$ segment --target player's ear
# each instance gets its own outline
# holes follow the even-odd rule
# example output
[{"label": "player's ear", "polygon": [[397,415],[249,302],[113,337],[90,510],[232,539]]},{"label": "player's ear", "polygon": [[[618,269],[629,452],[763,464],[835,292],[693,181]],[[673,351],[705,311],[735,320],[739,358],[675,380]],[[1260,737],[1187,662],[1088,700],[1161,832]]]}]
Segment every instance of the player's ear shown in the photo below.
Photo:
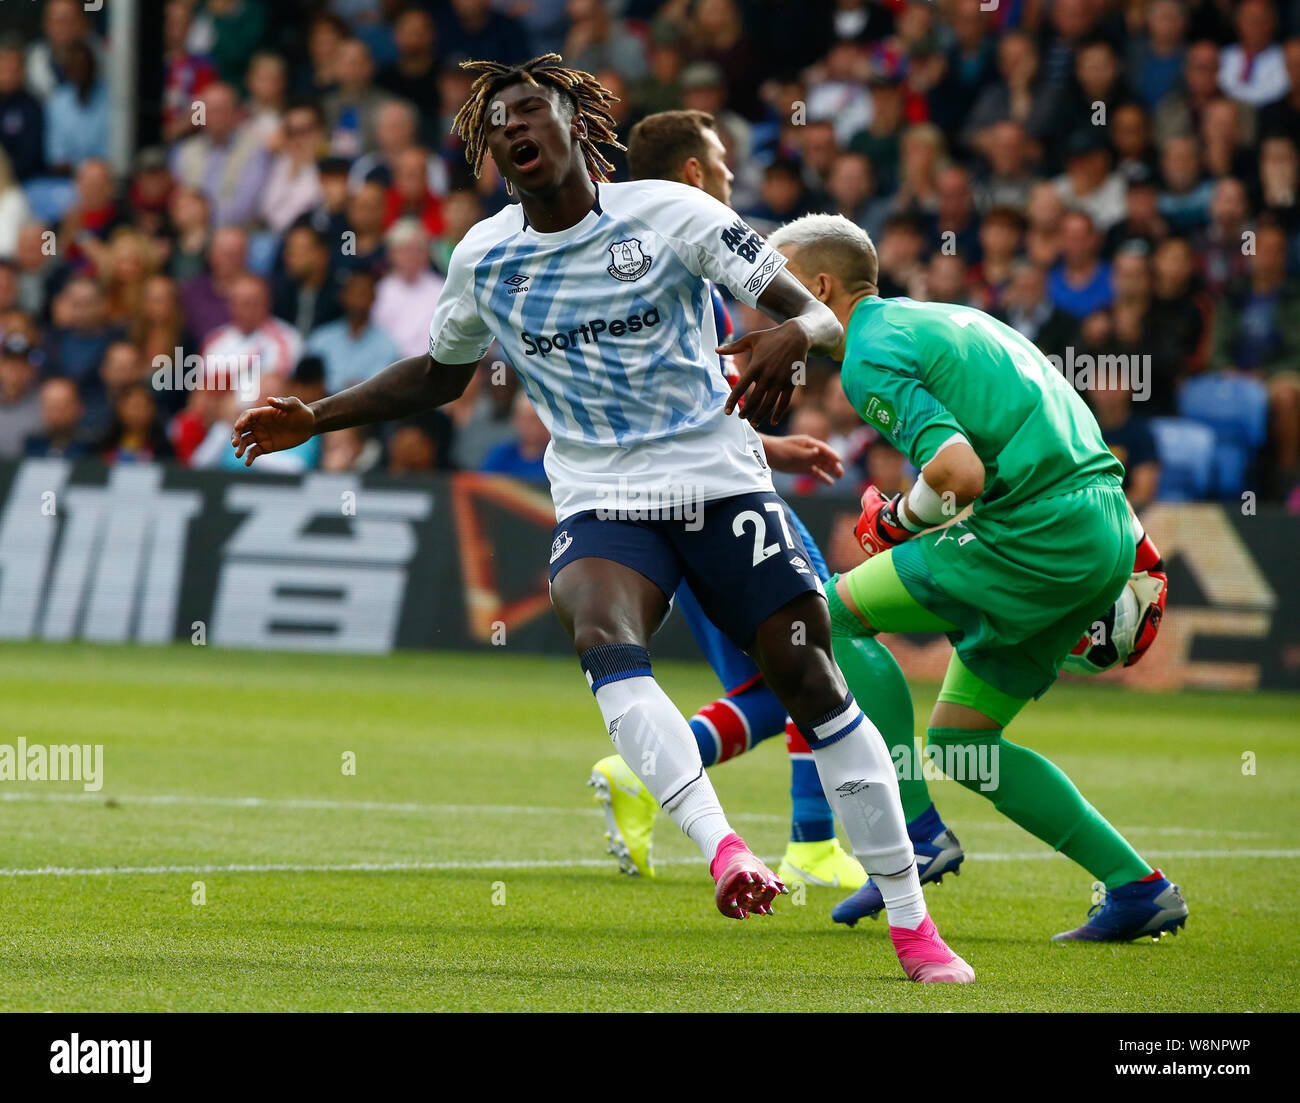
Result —
[{"label": "player's ear", "polygon": [[586,119],[581,112],[575,112],[574,116],[571,122],[571,134],[574,138],[579,140],[586,139],[588,135]]},{"label": "player's ear", "polygon": [[834,294],[834,279],[826,273],[819,273],[816,278],[816,282],[813,291],[816,298],[823,303],[829,303]]},{"label": "player's ear", "polygon": [[682,182],[696,188],[701,187],[703,179],[702,167],[698,158],[690,157],[683,163],[682,176]]}]

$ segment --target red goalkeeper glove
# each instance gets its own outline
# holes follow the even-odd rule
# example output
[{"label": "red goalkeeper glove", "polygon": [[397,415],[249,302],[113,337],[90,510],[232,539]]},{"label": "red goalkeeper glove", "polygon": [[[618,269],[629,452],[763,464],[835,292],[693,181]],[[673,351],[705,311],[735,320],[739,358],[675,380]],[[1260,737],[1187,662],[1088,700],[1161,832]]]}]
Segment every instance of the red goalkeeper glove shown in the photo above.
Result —
[{"label": "red goalkeeper glove", "polygon": [[868,558],[908,540],[914,533],[903,526],[899,518],[902,494],[897,494],[892,498],[886,498],[875,485],[867,487],[861,499],[862,513],[855,527],[855,537]]},{"label": "red goalkeeper glove", "polygon": [[1134,570],[1129,583],[1139,598],[1141,611],[1133,649],[1124,666],[1132,666],[1139,662],[1155,640],[1164,614],[1168,587],[1168,579],[1160,553],[1145,531],[1137,546]]}]

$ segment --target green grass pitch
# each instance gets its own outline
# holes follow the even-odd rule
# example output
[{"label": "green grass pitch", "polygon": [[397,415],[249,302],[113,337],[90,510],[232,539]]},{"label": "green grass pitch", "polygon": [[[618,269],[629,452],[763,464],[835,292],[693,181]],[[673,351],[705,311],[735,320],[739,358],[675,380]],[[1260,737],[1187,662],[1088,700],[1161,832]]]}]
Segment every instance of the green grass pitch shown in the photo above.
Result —
[{"label": "green grass pitch", "polygon": [[[936,922],[980,976],[975,986],[916,986],[904,981],[880,922],[843,930],[828,921],[839,891],[808,890],[803,906],[782,898],[774,918],[731,922],[715,913],[707,870],[664,816],[655,837],[661,875],[651,882],[621,878],[603,855],[602,821],[583,785],[592,762],[609,751],[598,713],[573,661],[509,655],[404,654],[385,658],[250,654],[184,646],[163,649],[11,644],[0,646],[1,742],[103,744],[106,783],[93,795],[72,784],[0,782],[0,1010],[78,1010],[1296,1010],[1298,881],[1296,699],[1277,695],[1139,695],[1100,685],[1060,685],[1015,722],[1013,737],[1050,755],[1153,862],[1182,884],[1192,914],[1183,935],[1125,945],[1050,944],[1048,936],[1083,919],[1092,879],[949,781],[933,787],[941,809],[969,852],[963,875],[926,891]],[[712,774],[732,821],[759,853],[776,860],[784,847],[789,772],[779,739]],[[707,667],[661,663],[660,680],[687,713],[717,693]],[[915,687],[918,719],[928,716],[934,687]]]}]

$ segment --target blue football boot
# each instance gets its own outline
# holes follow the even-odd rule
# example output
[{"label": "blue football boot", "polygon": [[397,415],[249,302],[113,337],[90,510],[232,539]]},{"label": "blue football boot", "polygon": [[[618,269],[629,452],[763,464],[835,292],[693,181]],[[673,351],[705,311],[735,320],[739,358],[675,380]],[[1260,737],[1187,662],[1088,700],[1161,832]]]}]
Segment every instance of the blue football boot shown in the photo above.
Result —
[{"label": "blue football boot", "polygon": [[1095,896],[1086,921],[1082,926],[1054,935],[1052,940],[1115,941],[1129,941],[1145,936],[1158,940],[1167,930],[1176,934],[1185,924],[1190,911],[1177,885],[1172,884],[1158,869],[1148,878],[1127,883],[1108,891],[1099,882],[1094,885]]},{"label": "blue football boot", "polygon": [[[957,838],[943,823],[932,804],[922,815],[908,823],[908,833],[913,845],[919,877],[922,884],[941,883],[943,875],[950,874],[957,875],[965,855]],[[884,909],[884,899],[872,880],[868,880],[862,887],[836,905],[832,911],[832,921],[853,926],[862,918],[876,918]]]}]

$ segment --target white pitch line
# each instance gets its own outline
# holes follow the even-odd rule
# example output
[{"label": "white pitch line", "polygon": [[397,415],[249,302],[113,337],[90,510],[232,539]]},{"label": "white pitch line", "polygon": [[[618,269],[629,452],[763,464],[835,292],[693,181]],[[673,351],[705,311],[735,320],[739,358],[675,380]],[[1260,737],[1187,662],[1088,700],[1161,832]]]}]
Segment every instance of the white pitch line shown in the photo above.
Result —
[{"label": "white pitch line", "polygon": [[[452,861],[322,864],[275,863],[257,864],[213,864],[101,867],[68,867],[0,868],[0,877],[148,875],[246,873],[291,873],[378,872],[500,870],[528,870],[613,867],[610,859],[488,860],[478,861]],[[1245,858],[1300,859],[1300,849],[1212,850],[1156,851],[1153,856],[1174,859],[1238,860]],[[1002,861],[1051,860],[1062,856],[1050,851],[1025,852],[973,852],[966,856],[975,861]],[[657,860],[656,865],[703,865],[700,858],[670,858]]]},{"label": "white pitch line", "polygon": [[[100,792],[58,792],[44,793],[0,790],[0,802],[103,803],[110,801],[123,805],[179,806],[194,805],[237,808],[336,811],[363,811],[396,814],[436,815],[574,815],[592,817],[601,815],[600,809],[593,807],[398,802],[295,798],[236,797],[178,794],[111,795]],[[1175,826],[1128,825],[1119,828],[1122,832],[1177,836],[1204,836],[1220,838],[1268,838],[1269,832],[1224,830]],[[727,818],[739,822],[764,823],[788,823],[790,817],[776,814],[737,812]],[[1009,821],[963,821],[954,826],[975,829],[1022,829]]]}]

